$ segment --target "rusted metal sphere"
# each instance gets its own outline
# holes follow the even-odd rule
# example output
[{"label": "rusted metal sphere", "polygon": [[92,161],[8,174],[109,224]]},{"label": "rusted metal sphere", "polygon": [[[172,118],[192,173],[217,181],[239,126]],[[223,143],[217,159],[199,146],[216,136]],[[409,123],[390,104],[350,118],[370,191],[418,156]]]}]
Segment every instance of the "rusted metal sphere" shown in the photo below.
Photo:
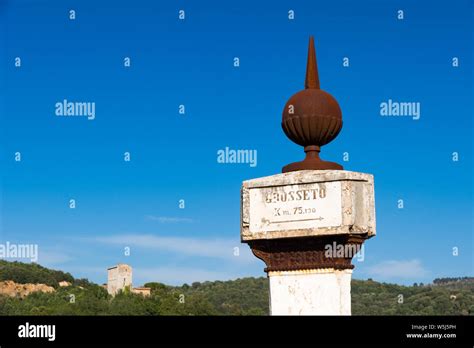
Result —
[{"label": "rusted metal sphere", "polygon": [[336,100],[328,93],[319,89],[305,89],[293,95],[287,102],[283,111],[282,126],[284,132],[288,138],[297,144],[303,146],[315,145],[322,146],[332,141],[339,133],[342,128],[342,114],[339,106]]}]

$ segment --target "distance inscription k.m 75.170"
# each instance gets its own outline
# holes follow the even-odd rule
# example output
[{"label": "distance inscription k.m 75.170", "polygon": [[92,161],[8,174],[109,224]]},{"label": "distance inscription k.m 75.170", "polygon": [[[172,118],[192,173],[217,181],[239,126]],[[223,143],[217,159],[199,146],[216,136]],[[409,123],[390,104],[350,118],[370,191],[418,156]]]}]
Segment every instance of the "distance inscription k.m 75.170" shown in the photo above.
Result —
[{"label": "distance inscription k.m 75.170", "polygon": [[266,232],[283,230],[338,226],[342,223],[341,182],[326,182],[324,183],[316,183],[256,188],[249,190],[249,206],[250,210],[249,223],[250,232]]}]

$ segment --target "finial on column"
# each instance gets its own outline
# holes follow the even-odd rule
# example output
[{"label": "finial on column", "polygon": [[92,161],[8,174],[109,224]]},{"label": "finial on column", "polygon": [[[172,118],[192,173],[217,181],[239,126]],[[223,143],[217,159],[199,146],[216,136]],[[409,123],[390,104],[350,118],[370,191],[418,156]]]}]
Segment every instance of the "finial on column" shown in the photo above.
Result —
[{"label": "finial on column", "polygon": [[314,40],[313,36],[310,36],[308,50],[307,65],[306,72],[305,89],[313,88],[314,89],[319,89],[320,87],[318,72],[316,57],[314,44]]},{"label": "finial on column", "polygon": [[339,106],[336,100],[328,93],[320,89],[317,63],[313,36],[309,40],[307,64],[305,84],[305,89],[293,95],[287,102],[283,111],[282,126],[284,132],[288,138],[297,144],[303,146],[307,157],[302,161],[289,164],[283,167],[283,172],[288,172],[300,170],[343,170],[342,166],[336,163],[321,160],[319,156],[320,147],[332,141],[339,133],[342,127],[342,114]]}]

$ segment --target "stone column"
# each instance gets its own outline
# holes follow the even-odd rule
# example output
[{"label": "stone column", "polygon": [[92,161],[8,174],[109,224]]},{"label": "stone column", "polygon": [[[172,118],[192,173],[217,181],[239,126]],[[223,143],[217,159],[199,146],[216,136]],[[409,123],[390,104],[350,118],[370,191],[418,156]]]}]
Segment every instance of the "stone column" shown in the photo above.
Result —
[{"label": "stone column", "polygon": [[375,235],[375,214],[373,176],[368,174],[341,170],[302,170],[249,180],[243,183],[241,194],[241,241],[249,244],[253,254],[265,262],[270,284],[270,314],[275,315],[351,315],[350,281],[353,267],[351,260],[365,240]]},{"label": "stone column", "polygon": [[272,271],[268,272],[268,276],[270,284],[270,315],[351,315],[351,303],[350,286],[352,270],[348,269],[338,270],[332,268],[288,271]]}]

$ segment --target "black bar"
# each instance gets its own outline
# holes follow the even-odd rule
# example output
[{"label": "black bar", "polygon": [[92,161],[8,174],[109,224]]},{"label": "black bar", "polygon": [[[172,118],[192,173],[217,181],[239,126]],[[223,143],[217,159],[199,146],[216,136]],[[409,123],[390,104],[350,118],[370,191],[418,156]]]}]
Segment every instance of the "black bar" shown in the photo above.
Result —
[{"label": "black bar", "polygon": [[[380,316],[282,317],[199,317],[195,316],[183,317],[144,317],[102,316],[96,317],[74,316],[56,317],[44,316],[0,317],[0,347],[46,344],[51,345],[82,344],[128,344],[135,346],[146,344],[250,344],[283,344],[291,346],[306,344],[399,344],[464,346],[472,347],[474,342],[474,317],[452,316],[448,317],[432,316]],[[49,342],[47,338],[19,338],[19,326],[28,323],[38,325],[55,325],[55,340]],[[457,337],[428,338],[409,338],[406,334],[449,334]],[[442,328],[437,325],[450,325]]]}]

